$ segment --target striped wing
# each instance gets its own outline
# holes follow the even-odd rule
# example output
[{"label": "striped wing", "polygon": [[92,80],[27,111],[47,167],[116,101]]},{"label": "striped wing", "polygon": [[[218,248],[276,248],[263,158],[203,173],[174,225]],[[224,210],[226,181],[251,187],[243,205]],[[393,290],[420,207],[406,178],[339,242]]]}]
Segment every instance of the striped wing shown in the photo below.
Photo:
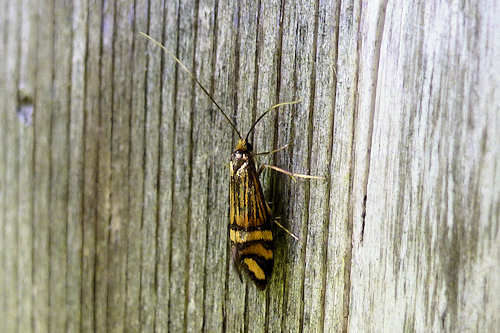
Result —
[{"label": "striped wing", "polygon": [[270,210],[265,200],[260,182],[257,175],[253,161],[247,165],[234,173],[231,165],[230,194],[230,236],[233,259],[237,270],[241,279],[240,268],[243,268],[256,284],[259,289],[264,289],[271,276],[273,265],[273,246],[272,242],[273,238],[271,230],[271,217]]}]

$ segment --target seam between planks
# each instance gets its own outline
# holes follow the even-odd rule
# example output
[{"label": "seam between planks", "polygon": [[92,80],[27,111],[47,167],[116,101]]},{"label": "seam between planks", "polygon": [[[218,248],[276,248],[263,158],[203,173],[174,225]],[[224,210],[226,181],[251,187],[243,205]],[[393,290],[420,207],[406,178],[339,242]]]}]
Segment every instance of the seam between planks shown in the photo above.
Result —
[{"label": "seam between planks", "polygon": [[[210,93],[212,96],[214,92],[215,80],[215,71],[217,48],[217,33],[218,23],[217,25],[218,0],[215,0],[214,6],[213,17],[213,25],[211,59],[211,72],[210,89]],[[203,331],[205,331],[206,317],[206,313],[205,309],[206,301],[207,275],[207,264],[206,255],[208,252],[209,237],[209,233],[210,225],[208,225],[205,238],[205,256],[204,267],[202,295],[202,303],[203,315],[201,329]],[[206,218],[207,224],[209,223],[210,202],[209,198],[210,198],[212,182],[213,170],[213,163],[209,163],[208,167],[207,178],[207,186],[206,191],[207,195],[206,212]],[[214,114],[212,111],[211,116],[211,123],[213,126],[214,120]]]},{"label": "seam between planks", "polygon": [[[311,83],[310,92],[310,99],[307,132],[307,173],[310,174],[311,170],[311,162],[313,131],[313,119],[315,103],[316,77],[317,42],[318,32],[319,5],[316,1],[314,14],[315,13],[312,50],[313,50],[313,65],[311,69],[310,77],[309,79]],[[310,182],[305,183],[305,210],[304,214],[307,218],[307,222],[304,227],[304,242],[301,253],[303,260],[303,265],[301,287],[301,297],[302,301],[300,305],[300,310],[301,312],[299,324],[299,332],[303,332],[304,328],[304,316],[305,308],[304,303],[306,264],[307,257],[306,257],[308,241],[308,234],[309,216],[311,195]]]},{"label": "seam between planks", "polygon": [[[142,168],[143,172],[142,193],[141,218],[141,224],[140,228],[141,232],[140,258],[139,291],[139,312],[138,316],[140,329],[143,330],[143,293],[142,289],[144,270],[144,243],[143,245],[144,237],[144,213],[146,190],[146,179],[147,157],[147,132],[148,114],[147,110],[148,100],[148,84],[149,62],[149,52],[146,52],[146,57],[144,75],[144,103],[143,108],[144,112],[143,135],[143,161]],[[146,32],[150,34],[150,3],[148,0],[147,7]],[[148,47],[146,44],[146,51]]]},{"label": "seam between planks", "polygon": [[14,77],[15,81],[14,83],[15,97],[13,104],[15,114],[12,115],[13,124],[13,128],[16,133],[14,136],[15,162],[15,166],[14,175],[16,184],[15,185],[16,200],[15,201],[15,219],[16,221],[14,233],[15,247],[14,257],[18,260],[14,260],[14,280],[16,284],[15,295],[15,302],[17,309],[16,323],[15,326],[16,331],[19,331],[20,323],[21,317],[20,319],[21,301],[20,294],[22,283],[19,277],[19,255],[20,251],[19,243],[20,216],[19,212],[20,200],[20,191],[19,187],[20,181],[20,146],[19,127],[24,125],[17,119],[17,111],[19,107],[19,91],[21,56],[21,44],[20,40],[21,34],[21,28],[22,14],[21,9],[22,5],[22,1],[16,1],[16,15],[17,17],[14,36],[16,36],[16,61]]},{"label": "seam between planks", "polygon": [[[131,89],[128,103],[130,110],[128,122],[129,130],[129,136],[128,141],[129,147],[127,159],[128,179],[130,179],[130,167],[132,163],[132,136],[133,130],[132,132],[133,106],[133,93],[134,85],[135,61],[134,61],[136,34],[136,22],[137,18],[136,13],[136,1],[134,0],[132,9],[133,13],[132,20],[132,38],[130,54],[131,63],[130,78],[130,82],[129,82]],[[125,259],[124,263],[125,267],[124,298],[125,296],[124,313],[122,326],[127,333],[128,329],[127,324],[128,302],[128,285],[129,277],[128,273],[129,257],[129,227],[131,222],[133,223],[130,218],[131,196],[130,185],[128,185],[129,189],[127,199],[127,204],[129,211],[129,220],[126,225],[124,236],[126,238],[124,247],[125,251]]]},{"label": "seam between planks", "polygon": [[[327,159],[328,163],[327,168],[327,179],[326,190],[327,194],[325,212],[325,226],[323,232],[323,243],[325,244],[323,265],[322,274],[322,281],[321,308],[321,312],[319,321],[320,325],[319,331],[324,332],[325,328],[325,308],[327,283],[328,265],[329,260],[328,256],[329,250],[328,233],[330,229],[330,205],[331,189],[332,185],[331,178],[332,162],[333,152],[335,117],[335,107],[337,99],[337,85],[338,79],[336,73],[336,68],[338,64],[340,25],[340,18],[342,1],[338,1],[335,13],[336,27],[333,38],[336,40],[336,49],[333,67],[333,73],[335,76],[335,84],[332,84],[333,94],[331,102],[332,108],[329,127],[331,130],[331,134],[329,140],[327,152]],[[349,282],[344,280],[344,285],[349,284]],[[351,150],[352,152],[353,139],[351,142]]]},{"label": "seam between planks", "polygon": [[[187,314],[189,298],[189,286],[190,276],[189,272],[190,268],[190,239],[191,231],[192,193],[193,162],[193,136],[195,101],[196,103],[195,92],[196,84],[194,80],[191,80],[191,101],[189,139],[189,152],[188,163],[189,167],[188,174],[188,205],[187,210],[186,233],[185,273],[184,296],[184,317],[183,319],[184,333],[187,329],[187,320],[188,322]],[[199,3],[199,0],[196,0],[194,9],[195,13],[193,28],[194,32],[193,41],[193,58],[191,67],[194,75],[195,75],[196,63],[196,54],[197,56],[196,48],[198,36]]]},{"label": "seam between planks", "polygon": [[110,164],[109,177],[108,181],[109,187],[109,204],[107,208],[108,212],[107,230],[107,241],[106,246],[108,254],[106,260],[107,264],[106,271],[106,279],[105,283],[106,293],[106,310],[105,326],[107,331],[109,331],[111,325],[109,321],[110,313],[110,300],[111,294],[108,287],[110,282],[110,269],[112,262],[110,252],[112,242],[111,239],[113,231],[112,232],[113,210],[112,206],[113,204],[113,180],[114,176],[113,165],[113,149],[114,147],[113,142],[114,130],[115,112],[114,107],[115,81],[115,45],[117,38],[116,39],[117,28],[117,0],[112,3],[113,29],[111,36],[111,57],[110,103],[111,115],[109,120],[110,122],[110,131],[109,144]]},{"label": "seam between planks", "polygon": [[89,49],[89,3],[86,1],[86,15],[85,30],[85,53],[83,59],[83,98],[82,102],[83,112],[82,144],[81,161],[82,161],[81,172],[82,179],[81,184],[81,203],[80,216],[81,238],[80,267],[80,322],[78,326],[81,333],[83,326],[83,310],[84,306],[83,301],[83,295],[84,287],[83,289],[84,267],[85,228],[85,220],[84,220],[86,184],[87,184],[85,177],[86,173],[86,162],[87,140],[85,139],[88,128],[87,119],[87,110],[86,106],[88,94],[87,69]]},{"label": "seam between planks", "polygon": [[[159,101],[158,110],[159,114],[158,123],[158,150],[156,189],[156,203],[155,232],[154,236],[155,240],[155,262],[153,272],[154,270],[154,291],[156,294],[156,298],[153,311],[153,329],[155,332],[158,330],[157,325],[158,298],[160,297],[159,288],[159,268],[160,244],[159,233],[161,221],[160,222],[161,214],[161,202],[162,184],[161,179],[162,165],[161,161],[163,160],[164,150],[164,141],[162,129],[163,119],[163,89],[164,67],[165,57],[163,51],[160,54],[160,74]],[[162,16],[163,28],[161,31],[161,43],[165,46],[166,30],[166,17],[167,7],[165,3],[162,9]],[[151,18],[150,16],[151,4],[148,2],[148,31]]]},{"label": "seam between planks", "polygon": [[[65,282],[65,304],[68,309],[68,273],[70,265],[69,264],[70,258],[68,246],[68,234],[69,216],[70,196],[71,162],[71,128],[72,114],[71,110],[72,102],[72,92],[71,94],[72,86],[73,69],[74,39],[74,30],[70,28],[70,47],[68,59],[69,66],[68,64],[67,83],[66,92],[68,97],[67,102],[66,109],[68,113],[68,122],[66,125],[66,145],[67,149],[66,164],[68,168],[66,184],[66,195],[65,202],[66,200],[65,215],[65,245],[66,259]],[[71,5],[71,12],[72,20],[74,23],[75,17],[75,10],[73,5]],[[69,320],[66,313],[65,330],[68,331]]]},{"label": "seam between planks", "polygon": [[[53,102],[51,104],[49,119],[48,148],[48,157],[49,161],[48,166],[48,176],[49,182],[48,197],[48,220],[47,231],[48,235],[47,239],[48,243],[48,277],[47,281],[48,299],[48,309],[51,309],[51,293],[52,293],[50,280],[51,282],[52,268],[51,264],[52,258],[52,229],[49,224],[52,220],[52,210],[50,209],[52,205],[52,186],[49,185],[52,183],[52,144],[54,115],[53,114]],[[51,79],[51,100],[54,101],[54,80],[55,48],[55,40],[54,33],[51,42],[51,55],[52,62]],[[52,18],[52,32],[55,32],[55,0],[52,0],[52,6],[51,10]],[[48,319],[48,331],[51,332],[51,319],[52,317],[49,310]]]},{"label": "seam between planks", "polygon": [[[179,73],[179,66],[175,64],[174,75],[173,107],[172,122],[173,122],[172,126],[173,130],[172,137],[172,161],[171,186],[170,190],[171,194],[170,226],[173,226],[175,195],[175,184],[176,170],[175,166],[176,158],[176,145],[175,143],[177,131],[177,123],[176,119],[177,113],[178,79]],[[180,0],[178,0],[176,9],[177,11],[176,19],[177,17],[176,26],[176,35],[175,56],[179,58],[179,43],[180,35],[179,31],[180,25]],[[170,284],[172,272],[172,253],[173,249],[172,245],[173,237],[173,233],[172,228],[170,228],[168,249],[169,255],[168,285],[170,290]],[[168,323],[170,324],[171,321],[172,297],[169,297]],[[168,295],[171,295],[170,291]]]},{"label": "seam between planks", "polygon": [[[32,163],[31,167],[32,175],[31,192],[32,190],[31,203],[32,208],[31,215],[31,219],[32,223],[31,228],[32,236],[31,240],[32,244],[31,253],[32,285],[32,290],[35,290],[35,246],[36,242],[35,237],[35,205],[36,177],[37,179],[36,170],[37,143],[36,118],[37,109],[38,89],[37,85],[39,72],[38,67],[39,65],[38,56],[35,55],[33,91],[33,112],[32,116],[33,136],[32,159]],[[39,15],[35,15],[40,11],[36,8],[33,15],[34,16],[35,36],[35,54],[39,55],[39,40],[38,36],[39,26]],[[35,332],[35,311],[36,313],[35,304],[35,292],[32,292],[31,325],[32,332]]]},{"label": "seam between planks", "polygon": [[[104,1],[101,5],[101,14],[99,44],[99,58],[98,65],[99,73],[98,78],[99,82],[98,99],[98,112],[99,136],[96,145],[96,153],[97,157],[95,163],[96,170],[95,189],[99,189],[99,166],[101,162],[100,154],[102,149],[101,146],[102,118],[102,67],[103,46],[104,12]],[[98,228],[99,214],[98,204],[97,202],[95,207],[94,236],[94,252],[93,285],[93,299],[92,297],[93,305],[92,309],[93,317],[93,327],[95,331],[97,324],[96,304],[97,287],[98,249],[98,236],[99,232]]]}]

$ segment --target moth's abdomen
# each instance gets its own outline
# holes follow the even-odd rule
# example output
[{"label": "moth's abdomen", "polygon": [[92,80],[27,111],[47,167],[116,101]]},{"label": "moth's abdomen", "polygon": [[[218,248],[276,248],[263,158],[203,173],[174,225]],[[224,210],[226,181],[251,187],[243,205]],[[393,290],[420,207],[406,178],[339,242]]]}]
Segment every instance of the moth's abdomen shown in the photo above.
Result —
[{"label": "moth's abdomen", "polygon": [[231,225],[230,230],[231,247],[232,247],[234,261],[239,273],[239,267],[243,268],[246,272],[256,284],[259,289],[264,289],[271,276],[273,265],[273,238],[271,230],[264,229],[246,230],[239,230]]}]

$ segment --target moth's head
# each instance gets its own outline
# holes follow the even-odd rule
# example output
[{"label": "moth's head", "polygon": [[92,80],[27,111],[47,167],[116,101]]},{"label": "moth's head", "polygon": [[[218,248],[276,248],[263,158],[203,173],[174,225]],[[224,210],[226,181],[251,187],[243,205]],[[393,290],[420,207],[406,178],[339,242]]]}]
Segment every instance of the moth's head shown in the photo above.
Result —
[{"label": "moth's head", "polygon": [[239,139],[235,149],[231,155],[231,165],[234,172],[238,171],[242,166],[246,166],[252,158],[252,154],[253,148],[251,144],[244,139]]},{"label": "moth's head", "polygon": [[239,151],[243,153],[252,153],[253,149],[253,146],[245,139],[239,139],[236,146],[235,151]]}]

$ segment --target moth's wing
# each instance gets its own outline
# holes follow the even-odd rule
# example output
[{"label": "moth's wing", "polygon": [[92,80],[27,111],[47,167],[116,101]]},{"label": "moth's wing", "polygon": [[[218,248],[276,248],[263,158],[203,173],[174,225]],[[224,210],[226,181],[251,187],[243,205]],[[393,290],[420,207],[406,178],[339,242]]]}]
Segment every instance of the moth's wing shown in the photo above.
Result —
[{"label": "moth's wing", "polygon": [[263,194],[262,187],[254,167],[251,165],[235,174],[231,173],[230,190],[230,213],[231,217],[230,232],[230,236],[234,263],[239,275],[242,268],[254,282],[259,289],[264,290],[272,274],[273,262],[273,238],[271,228],[271,216],[270,211]]},{"label": "moth's wing", "polygon": [[270,230],[271,213],[263,194],[262,187],[254,167],[250,166],[244,170],[240,170],[237,174],[231,174],[230,203],[230,208],[231,224],[243,229],[262,228],[267,229],[268,224]]}]

